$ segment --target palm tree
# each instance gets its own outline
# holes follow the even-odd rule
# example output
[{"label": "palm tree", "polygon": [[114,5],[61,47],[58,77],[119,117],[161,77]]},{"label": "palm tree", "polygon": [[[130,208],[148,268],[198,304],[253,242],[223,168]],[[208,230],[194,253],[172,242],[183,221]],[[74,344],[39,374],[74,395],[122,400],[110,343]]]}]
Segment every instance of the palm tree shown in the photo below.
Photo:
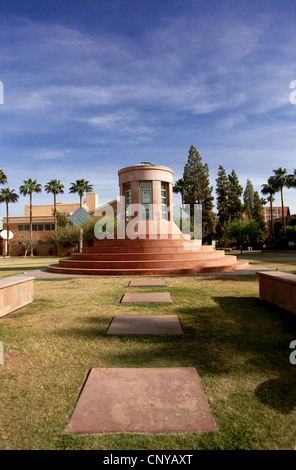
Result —
[{"label": "palm tree", "polygon": [[267,184],[263,184],[262,186],[261,193],[265,195],[268,195],[267,201],[270,202],[271,220],[271,232],[272,238],[274,235],[274,227],[273,210],[273,206],[272,204],[274,200],[275,200],[274,195],[276,192],[276,190],[273,185],[272,182],[271,178],[270,177],[267,181]]},{"label": "palm tree", "polygon": [[93,186],[88,183],[90,182],[83,179],[79,179],[81,180],[76,180],[76,182],[75,183],[71,183],[71,187],[70,188],[69,193],[78,193],[78,194],[80,198],[80,207],[82,207],[82,200],[84,193],[89,192],[90,192],[93,190]]},{"label": "palm tree", "polygon": [[[79,195],[80,199],[80,207],[82,207],[82,200],[84,193],[93,191],[93,186],[87,181],[83,179],[80,179],[75,181],[75,183],[71,183],[71,186],[69,190],[69,193],[76,193]],[[83,242],[83,230],[81,227],[80,231],[79,252],[83,251],[82,250]]]},{"label": "palm tree", "polygon": [[7,237],[7,256],[11,255],[10,254],[9,240],[8,236],[9,232],[9,203],[15,203],[19,200],[19,195],[15,193],[14,189],[10,190],[9,188],[2,188],[0,192],[0,202],[2,202],[6,203],[6,217]]},{"label": "palm tree", "polygon": [[284,209],[283,188],[286,187],[288,188],[292,187],[293,183],[293,176],[287,174],[287,170],[280,167],[276,170],[273,170],[274,174],[274,175],[269,178],[269,180],[276,192],[280,192],[281,196],[282,214],[283,233],[284,239],[286,236],[286,231],[285,220]]},{"label": "palm tree", "polygon": [[53,179],[47,183],[44,187],[45,191],[48,193],[52,193],[54,197],[54,221],[55,231],[56,229],[56,211],[57,213],[56,206],[56,195],[59,194],[63,194],[64,192],[64,186],[60,181],[60,180]]},{"label": "palm tree", "polygon": [[[63,188],[64,190],[64,185],[59,181],[61,180],[51,179],[45,186],[45,191],[48,193],[52,193],[54,197],[54,229],[56,234],[57,226],[57,220],[56,199],[56,195],[64,193]],[[55,256],[57,253],[57,246],[56,237],[55,240]]]},{"label": "palm tree", "polygon": [[2,169],[0,169],[0,184],[3,184],[7,183],[7,177],[5,173],[4,173]]},{"label": "palm tree", "polygon": [[42,186],[35,180],[30,179],[26,180],[25,180],[23,185],[21,185],[19,189],[21,194],[25,196],[28,194],[30,195],[30,252],[31,250],[30,255],[33,256],[33,252],[32,231],[32,195],[35,191],[35,193],[40,193],[42,189],[41,190]]},{"label": "palm tree", "polygon": [[178,179],[173,187],[173,192],[176,193],[180,193],[181,197],[182,208],[183,210],[184,194],[188,187],[187,183],[185,182],[183,178]]}]

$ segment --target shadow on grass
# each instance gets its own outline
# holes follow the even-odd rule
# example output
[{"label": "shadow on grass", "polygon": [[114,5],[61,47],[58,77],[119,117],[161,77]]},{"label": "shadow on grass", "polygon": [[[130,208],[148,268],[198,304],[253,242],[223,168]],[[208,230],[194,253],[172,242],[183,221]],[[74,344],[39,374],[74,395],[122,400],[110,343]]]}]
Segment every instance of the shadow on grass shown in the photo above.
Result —
[{"label": "shadow on grass", "polygon": [[174,313],[178,315],[184,331],[184,335],[142,335],[106,336],[108,328],[113,318],[109,316],[89,316],[81,319],[81,326],[55,330],[54,334],[66,338],[73,338],[77,337],[104,342],[104,347],[100,352],[100,358],[110,367],[195,367],[201,376],[220,376],[234,373],[241,378],[250,373],[257,373],[274,377],[257,385],[254,392],[258,400],[280,412],[286,414],[293,410],[296,404],[295,388],[296,384],[296,368],[291,365],[289,359],[290,351],[289,346],[292,339],[296,339],[296,316],[277,307],[262,302],[256,297],[229,297],[213,297],[215,306],[175,308]]},{"label": "shadow on grass", "polygon": [[296,376],[293,369],[290,375],[283,375],[277,378],[272,379],[261,383],[255,390],[255,394],[260,401],[266,405],[278,411],[283,414],[288,414],[295,409],[296,405],[296,396],[295,392],[296,384]]},{"label": "shadow on grass", "polygon": [[87,338],[93,340],[103,339],[101,338],[104,337],[111,322],[110,317],[99,317],[83,317],[82,319],[85,326],[78,327],[74,327],[62,329],[58,329],[54,330],[53,334],[66,338],[74,338],[72,337]]}]

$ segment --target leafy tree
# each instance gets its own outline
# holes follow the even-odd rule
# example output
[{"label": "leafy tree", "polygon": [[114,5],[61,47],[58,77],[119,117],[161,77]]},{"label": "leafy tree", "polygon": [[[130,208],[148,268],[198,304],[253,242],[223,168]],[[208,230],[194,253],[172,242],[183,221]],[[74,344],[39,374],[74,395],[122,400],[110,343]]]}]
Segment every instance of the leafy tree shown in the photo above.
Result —
[{"label": "leafy tree", "polygon": [[224,232],[230,220],[230,208],[229,204],[230,190],[230,182],[222,165],[220,165],[218,171],[216,182],[217,206],[218,222],[216,230],[217,237],[223,240]]},{"label": "leafy tree", "polygon": [[[95,238],[95,225],[103,218],[101,217],[95,217],[88,221],[83,227],[83,238],[86,240],[90,240]],[[102,232],[104,232],[106,237],[110,236],[113,233],[117,226],[117,220],[115,217],[114,219],[109,217],[109,218],[105,217],[104,219],[104,223],[102,226]]]},{"label": "leafy tree", "polygon": [[232,170],[231,174],[227,175],[230,183],[229,208],[230,212],[230,220],[239,219],[242,217],[243,206],[241,201],[241,197],[243,193],[243,187],[240,185],[239,180],[234,170]]},{"label": "leafy tree", "polygon": [[254,221],[258,223],[259,226],[263,233],[265,233],[267,228],[263,212],[263,207],[266,201],[264,199],[260,198],[259,194],[256,190],[254,193],[254,203],[252,211],[252,217]]},{"label": "leafy tree", "polygon": [[[286,234],[288,241],[296,242],[296,226],[287,225],[286,228]],[[280,229],[279,232],[279,236],[282,237],[283,235],[283,229]]]},{"label": "leafy tree", "polygon": [[58,211],[56,211],[57,228],[58,227],[65,227],[67,225],[68,221],[67,215],[68,216],[70,215],[68,214],[61,213]]},{"label": "leafy tree", "polygon": [[234,219],[228,226],[225,232],[225,237],[234,242],[240,247],[242,251],[245,246],[263,241],[264,239],[264,235],[262,231],[257,222],[253,220],[244,219],[238,220],[240,219]]},{"label": "leafy tree", "polygon": [[194,146],[191,146],[189,151],[188,160],[184,168],[183,179],[185,183],[184,198],[184,204],[190,204],[190,210],[191,220],[193,223],[193,218],[194,204],[202,204],[202,216],[203,238],[209,238],[215,233],[215,217],[213,211],[213,202],[214,198],[211,193],[213,189],[210,185],[209,178],[209,169],[207,164],[203,164],[199,153]]},{"label": "leafy tree", "polygon": [[261,192],[263,195],[267,195],[267,201],[270,202],[271,222],[271,235],[273,238],[274,234],[274,226],[273,209],[273,205],[274,199],[275,201],[274,195],[276,192],[276,190],[273,185],[272,182],[271,178],[268,178],[267,183],[262,185],[261,188]]},{"label": "leafy tree", "polygon": [[32,194],[35,193],[40,193],[42,189],[42,187],[36,180],[28,179],[29,180],[25,180],[23,185],[21,185],[19,189],[21,194],[23,194],[25,197],[28,193],[30,197],[30,230],[31,250],[30,255],[33,256],[33,250],[32,229]]},{"label": "leafy tree", "polygon": [[[76,180],[73,184],[72,182],[69,191],[69,193],[76,193],[79,195],[80,199],[80,207],[82,207],[82,200],[84,193],[93,191],[93,187],[89,182],[89,181],[82,179],[78,179],[80,180]],[[81,228],[80,231],[79,252],[83,251],[82,250],[83,242],[83,231]]]},{"label": "leafy tree", "polygon": [[[7,233],[8,235],[10,226],[9,222],[9,204],[11,203],[15,203],[19,200],[19,195],[15,193],[14,189],[10,190],[9,188],[2,188],[0,192],[0,202],[2,202],[6,204],[6,220]],[[9,240],[7,237],[7,256],[10,256],[10,251]]]},{"label": "leafy tree", "polygon": [[80,237],[80,229],[74,225],[69,223],[64,227],[57,227],[57,230],[51,235],[52,236],[47,238],[48,241],[52,239],[55,243],[59,243],[64,247],[74,247],[79,243]]},{"label": "leafy tree", "polygon": [[243,209],[249,219],[253,218],[252,217],[252,212],[254,204],[254,189],[253,184],[251,180],[247,179],[245,190],[243,194],[244,205]]}]

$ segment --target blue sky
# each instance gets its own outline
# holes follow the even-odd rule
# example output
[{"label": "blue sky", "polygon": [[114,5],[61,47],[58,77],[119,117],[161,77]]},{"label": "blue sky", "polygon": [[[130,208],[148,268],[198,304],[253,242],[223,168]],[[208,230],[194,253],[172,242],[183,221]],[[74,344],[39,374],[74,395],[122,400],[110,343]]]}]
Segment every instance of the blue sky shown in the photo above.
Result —
[{"label": "blue sky", "polygon": [[[234,169],[243,187],[249,177],[257,191],[277,167],[282,166],[290,173],[296,168],[295,149],[296,105],[290,102],[290,82],[296,79],[296,53],[295,40],[296,0],[271,1],[135,0],[0,0],[0,79],[4,86],[4,104],[0,104],[0,166],[8,176],[8,186],[18,191],[24,179],[33,178],[43,185],[53,178],[60,179],[66,188],[60,200],[71,202],[78,199],[68,193],[71,182],[83,177],[92,183],[101,204],[114,199],[118,193],[118,169],[144,161],[171,167],[176,180],[182,176],[190,146],[194,145],[210,169],[211,182],[214,187],[219,165],[223,165],[228,174]],[[30,201],[22,195],[18,204],[11,205],[11,216],[23,215],[23,206]],[[285,190],[285,202],[296,214],[295,189]],[[51,196],[44,192],[34,195],[34,204],[51,204]],[[0,217],[5,216],[5,207],[0,205]],[[275,204],[281,204],[278,194]]]}]

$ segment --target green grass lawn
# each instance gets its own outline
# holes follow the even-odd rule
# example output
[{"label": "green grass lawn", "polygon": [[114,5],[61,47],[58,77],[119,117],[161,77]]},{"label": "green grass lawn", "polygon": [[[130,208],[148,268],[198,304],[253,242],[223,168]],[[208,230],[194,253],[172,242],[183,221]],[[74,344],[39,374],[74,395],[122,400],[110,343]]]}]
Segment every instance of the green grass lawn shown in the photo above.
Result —
[{"label": "green grass lawn", "polygon": [[[290,363],[290,342],[296,338],[296,316],[258,300],[258,281],[256,276],[239,275],[167,277],[168,288],[128,288],[129,278],[107,278],[40,280],[34,280],[34,302],[14,313],[0,318],[0,336],[4,349],[4,364],[0,365],[0,449],[19,449],[131,450],[138,449],[156,450],[267,449],[294,449],[296,442],[295,434],[296,420],[296,366]],[[202,381],[218,430],[213,432],[168,434],[161,435],[128,433],[91,435],[68,435],[65,430],[89,371],[94,367],[195,367]],[[183,336],[150,336],[114,337],[105,335],[112,316],[121,315],[178,315],[184,330]],[[160,291],[165,289],[172,293],[173,304],[120,304],[119,300],[125,292]]]},{"label": "green grass lawn", "polygon": [[296,253],[255,253],[249,252],[251,253],[245,253],[237,255],[237,259],[242,261],[245,260],[249,261],[250,265],[255,265],[259,267],[262,265],[275,269],[283,271],[288,271],[296,274]]},{"label": "green grass lawn", "polygon": [[27,272],[44,268],[49,264],[56,264],[62,258],[54,257],[32,257],[28,256],[27,258],[22,257],[0,258],[0,278],[17,274],[22,274],[24,271]]}]

